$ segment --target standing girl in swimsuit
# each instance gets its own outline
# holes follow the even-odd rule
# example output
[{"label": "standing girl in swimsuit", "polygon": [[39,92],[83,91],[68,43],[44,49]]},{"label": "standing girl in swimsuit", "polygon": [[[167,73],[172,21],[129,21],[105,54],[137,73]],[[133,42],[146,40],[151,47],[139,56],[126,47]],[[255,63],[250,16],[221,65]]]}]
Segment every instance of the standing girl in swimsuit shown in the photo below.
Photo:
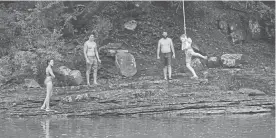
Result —
[{"label": "standing girl in swimsuit", "polygon": [[52,60],[48,60],[47,63],[48,67],[47,65],[46,72],[46,77],[44,82],[46,86],[47,94],[46,92],[46,97],[42,106],[41,109],[45,109],[46,107],[46,111],[50,111],[49,102],[50,104],[50,97],[52,96],[53,88],[52,78],[55,78],[55,75],[54,75],[51,67],[54,65],[54,61]]}]

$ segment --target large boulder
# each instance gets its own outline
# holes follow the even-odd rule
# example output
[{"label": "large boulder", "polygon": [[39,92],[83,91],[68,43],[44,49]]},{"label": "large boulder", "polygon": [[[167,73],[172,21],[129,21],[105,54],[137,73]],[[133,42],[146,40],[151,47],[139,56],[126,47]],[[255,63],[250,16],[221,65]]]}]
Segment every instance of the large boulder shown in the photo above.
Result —
[{"label": "large boulder", "polygon": [[24,80],[25,82],[24,86],[28,88],[41,88],[41,86],[33,79],[26,79]]},{"label": "large boulder", "polygon": [[128,77],[134,76],[137,72],[136,63],[135,59],[133,55],[127,52],[118,52],[115,56],[115,63],[118,68],[119,68],[121,76],[122,75]]},{"label": "large boulder", "polygon": [[60,66],[58,69],[58,73],[62,74],[64,76],[69,76],[69,75],[71,71],[72,70],[65,66]]},{"label": "large boulder", "polygon": [[209,59],[208,57],[207,66],[209,68],[216,68],[221,66],[220,59],[217,57],[210,57]]},{"label": "large boulder", "polygon": [[70,70],[69,77],[70,81],[71,85],[72,85],[76,86],[81,84],[83,80],[81,73],[79,70],[72,70],[71,72]]},{"label": "large boulder", "polygon": [[194,58],[193,60],[192,58],[191,65],[194,69],[196,71],[200,71],[204,69],[204,67],[199,58]]},{"label": "large boulder", "polygon": [[222,66],[227,68],[240,67],[241,67],[243,63],[246,63],[245,59],[246,61],[246,59],[244,55],[242,54],[223,54],[221,57]]},{"label": "large boulder", "polygon": [[124,24],[124,27],[128,30],[134,31],[137,26],[137,22],[135,20],[131,20],[127,22]]},{"label": "large boulder", "polygon": [[78,70],[72,70],[69,68],[65,66],[60,66],[59,68],[55,69],[56,76],[57,80],[63,82],[61,83],[65,83],[65,85],[80,85],[82,82],[82,76],[80,71]]}]

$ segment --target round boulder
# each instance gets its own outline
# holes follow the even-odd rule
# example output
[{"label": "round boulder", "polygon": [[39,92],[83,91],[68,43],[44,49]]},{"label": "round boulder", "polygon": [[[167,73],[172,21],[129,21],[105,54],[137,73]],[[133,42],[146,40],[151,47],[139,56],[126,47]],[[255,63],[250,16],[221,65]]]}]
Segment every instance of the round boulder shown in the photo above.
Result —
[{"label": "round boulder", "polygon": [[78,70],[73,70],[69,73],[69,77],[71,85],[75,85],[76,86],[81,84],[83,80],[82,77],[81,72]]},{"label": "round boulder", "polygon": [[125,28],[129,30],[134,31],[137,26],[137,22],[135,20],[131,20],[131,21],[126,22],[124,25]]},{"label": "round boulder", "polygon": [[134,76],[137,72],[136,63],[135,59],[133,55],[127,52],[118,52],[115,56],[115,62],[117,67],[119,68],[121,76],[122,75],[128,77]]},{"label": "round boulder", "polygon": [[61,75],[68,76],[70,73],[71,71],[72,70],[65,66],[60,66],[58,69],[58,73],[63,74]]}]

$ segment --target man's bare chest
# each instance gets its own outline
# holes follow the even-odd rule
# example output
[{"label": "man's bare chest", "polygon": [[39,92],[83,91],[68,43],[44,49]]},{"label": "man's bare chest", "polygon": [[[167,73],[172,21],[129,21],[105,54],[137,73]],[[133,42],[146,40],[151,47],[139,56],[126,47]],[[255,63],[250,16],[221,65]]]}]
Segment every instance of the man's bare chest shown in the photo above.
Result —
[{"label": "man's bare chest", "polygon": [[160,42],[161,46],[170,46],[170,41],[168,40],[163,40]]}]

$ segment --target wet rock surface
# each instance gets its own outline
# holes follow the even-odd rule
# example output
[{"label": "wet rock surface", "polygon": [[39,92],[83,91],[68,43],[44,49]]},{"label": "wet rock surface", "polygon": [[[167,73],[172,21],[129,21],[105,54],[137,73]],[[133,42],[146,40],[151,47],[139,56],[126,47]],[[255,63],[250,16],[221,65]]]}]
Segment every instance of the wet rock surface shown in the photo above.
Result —
[{"label": "wet rock surface", "polygon": [[[82,86],[71,86],[54,88],[54,93],[50,103],[51,109],[58,111],[56,112],[46,112],[40,109],[46,94],[46,88],[38,88],[15,90],[5,90],[1,92],[0,113],[4,116],[8,117],[15,116],[30,116],[53,115],[69,117],[82,116],[82,117],[116,115],[130,115],[149,114],[168,113],[173,115],[214,114],[247,114],[271,112],[275,106],[274,96],[270,96],[264,91],[253,88],[249,88],[242,85],[240,89],[232,90],[223,90],[214,84],[211,76],[215,71],[210,71],[210,75],[207,77],[210,81],[204,84],[204,79],[192,80],[186,75],[173,75],[174,79],[169,81],[161,80],[161,76],[146,76],[134,79],[135,78],[100,80],[98,81],[103,83],[100,85],[90,87],[81,85]],[[234,76],[240,73],[236,71]]]}]

